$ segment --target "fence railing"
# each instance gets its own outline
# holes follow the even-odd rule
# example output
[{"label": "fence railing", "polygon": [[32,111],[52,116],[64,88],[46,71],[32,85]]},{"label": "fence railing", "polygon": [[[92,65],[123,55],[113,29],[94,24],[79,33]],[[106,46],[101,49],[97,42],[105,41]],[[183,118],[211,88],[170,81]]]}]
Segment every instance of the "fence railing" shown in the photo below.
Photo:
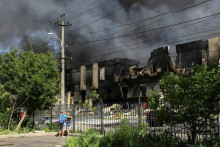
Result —
[{"label": "fence railing", "polygon": [[[158,117],[148,106],[147,102],[141,101],[135,101],[113,102],[107,102],[100,100],[99,102],[95,102],[91,103],[87,102],[82,104],[78,103],[70,105],[58,106],[51,106],[51,109],[45,111],[41,111],[35,112],[34,118],[35,124],[39,128],[48,123],[58,123],[59,119],[59,116],[64,109],[67,113],[67,115],[72,116],[71,124],[70,128],[73,132],[78,131],[84,131],[88,129],[93,129],[100,130],[103,134],[103,132],[112,131],[120,124],[121,120],[126,119],[129,123],[130,126],[137,126],[140,130],[143,124],[148,126],[148,131],[157,133],[164,132],[169,132],[176,136],[180,137],[185,140],[190,133],[185,126],[187,124],[175,124],[171,125],[159,122]],[[218,126],[216,121],[216,125],[212,126],[207,125],[207,126],[203,133],[198,134],[198,139],[205,136],[209,136],[218,132]]]}]

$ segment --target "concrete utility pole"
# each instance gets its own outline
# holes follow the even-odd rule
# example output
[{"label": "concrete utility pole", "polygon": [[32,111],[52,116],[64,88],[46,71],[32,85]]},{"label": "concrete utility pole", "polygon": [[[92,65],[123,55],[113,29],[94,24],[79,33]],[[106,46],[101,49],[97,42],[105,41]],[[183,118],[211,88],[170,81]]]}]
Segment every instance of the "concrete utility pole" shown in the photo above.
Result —
[{"label": "concrete utility pole", "polygon": [[62,31],[61,46],[61,109],[63,109],[65,105],[65,29],[63,29],[67,26],[71,26],[71,23],[70,25],[68,21],[66,25],[65,22],[65,14],[63,14],[61,15],[62,19],[62,24],[59,24],[58,22],[54,24],[62,27]]}]

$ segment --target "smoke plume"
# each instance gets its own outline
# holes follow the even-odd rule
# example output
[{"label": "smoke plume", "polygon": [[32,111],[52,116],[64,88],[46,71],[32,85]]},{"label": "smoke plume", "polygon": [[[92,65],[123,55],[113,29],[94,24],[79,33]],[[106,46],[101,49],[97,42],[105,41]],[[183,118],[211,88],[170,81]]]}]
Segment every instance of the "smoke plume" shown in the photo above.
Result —
[{"label": "smoke plume", "polygon": [[[170,51],[174,56],[175,52],[174,45],[183,42],[188,42],[192,40],[209,38],[220,34],[219,30],[202,32],[200,31],[211,28],[215,28],[219,22],[218,16],[212,17],[206,20],[196,21],[162,29],[156,29],[162,27],[197,18],[213,14],[219,12],[218,8],[220,1],[214,0],[196,6],[202,0],[162,0],[84,0],[0,0],[0,20],[1,24],[0,35],[0,52],[6,51],[12,46],[27,50],[30,42],[32,43],[33,47],[36,52],[44,52],[48,50],[52,51],[56,54],[59,53],[60,45],[60,41],[46,33],[51,32],[56,33],[61,39],[61,28],[53,24],[56,22],[61,22],[61,14],[66,13],[66,21],[72,23],[72,27],[65,27],[65,33],[66,43],[68,47],[66,47],[66,56],[74,58],[71,62],[72,66],[75,66],[119,57],[136,59],[140,61],[147,61],[152,50],[159,47],[170,45],[172,46]],[[189,7],[195,5],[195,7],[190,8],[174,13],[174,11]],[[166,15],[160,15],[166,13]],[[192,35],[186,35],[190,33]]]}]

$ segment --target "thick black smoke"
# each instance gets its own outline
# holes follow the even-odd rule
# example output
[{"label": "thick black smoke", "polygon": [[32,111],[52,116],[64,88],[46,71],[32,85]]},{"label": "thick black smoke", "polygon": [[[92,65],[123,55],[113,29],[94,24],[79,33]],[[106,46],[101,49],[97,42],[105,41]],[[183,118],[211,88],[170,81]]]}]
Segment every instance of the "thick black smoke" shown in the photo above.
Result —
[{"label": "thick black smoke", "polygon": [[139,4],[139,6],[143,6],[149,9],[154,9],[158,7],[159,6],[166,6],[170,8],[172,8],[176,6],[178,4],[183,4],[188,2],[192,2],[194,0],[186,0],[182,1],[172,0],[117,0],[121,3],[120,4],[125,6],[129,8],[133,5],[135,4]]},{"label": "thick black smoke", "polygon": [[[172,11],[178,10],[182,8],[198,4],[202,0],[126,0],[0,0],[0,20],[1,24],[0,33],[0,52],[8,50],[11,46],[23,48],[26,51],[31,41],[35,52],[43,52],[50,50],[59,54],[60,42],[55,37],[46,35],[49,32],[55,32],[60,38],[61,28],[54,25],[54,22],[61,21],[60,15],[66,13],[66,21],[72,22],[72,27],[65,28],[66,35],[65,35],[67,47],[66,50],[66,56],[74,58],[71,62],[73,66],[119,57],[126,57],[145,61],[150,56],[150,52],[155,48],[167,45],[174,45],[180,42],[188,42],[192,38],[204,36],[204,33],[192,36],[182,35],[188,33],[205,29],[215,26],[219,23],[218,17],[195,24],[190,23],[145,33],[140,32],[153,29],[204,16],[219,12],[218,7],[220,3],[218,0],[214,0],[186,10],[177,13],[173,13],[147,20],[148,18]],[[219,30],[214,32],[218,34]],[[138,35],[129,35],[136,33]],[[173,48],[171,52],[175,52]],[[132,25],[125,24],[133,23]],[[202,37],[207,38],[212,36]],[[124,27],[118,27],[122,25]]]}]

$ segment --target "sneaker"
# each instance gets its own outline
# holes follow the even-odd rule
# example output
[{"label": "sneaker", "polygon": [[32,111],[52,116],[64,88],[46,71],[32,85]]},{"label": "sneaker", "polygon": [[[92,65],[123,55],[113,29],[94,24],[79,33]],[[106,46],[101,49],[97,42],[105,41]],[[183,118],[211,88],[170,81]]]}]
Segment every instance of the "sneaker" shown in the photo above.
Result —
[{"label": "sneaker", "polygon": [[61,137],[66,137],[64,136],[63,136]]}]

